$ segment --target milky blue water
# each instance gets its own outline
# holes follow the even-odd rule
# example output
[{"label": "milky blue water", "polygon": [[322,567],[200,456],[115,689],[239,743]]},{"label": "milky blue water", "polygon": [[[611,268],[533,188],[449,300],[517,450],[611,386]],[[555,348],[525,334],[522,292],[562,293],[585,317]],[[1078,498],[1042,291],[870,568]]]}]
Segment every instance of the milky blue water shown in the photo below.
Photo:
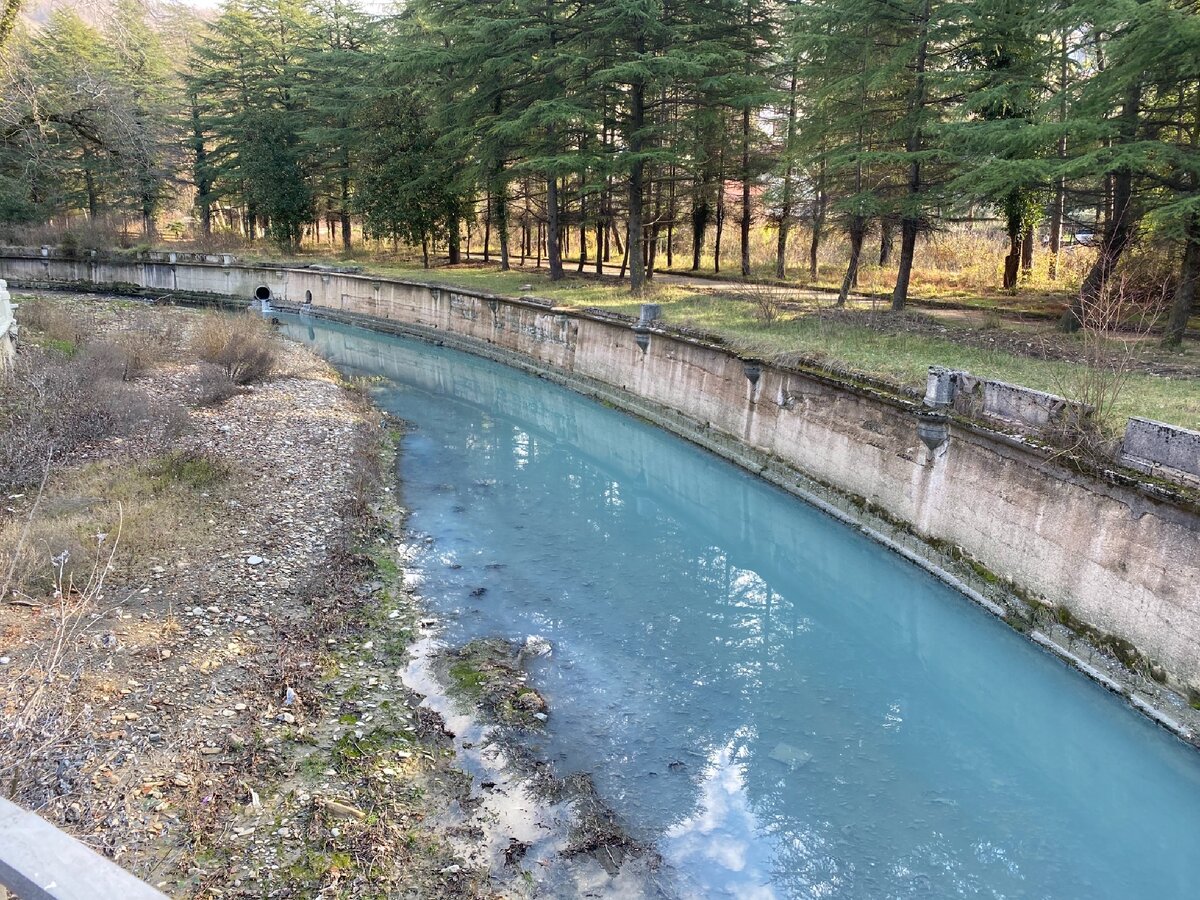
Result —
[{"label": "milky blue water", "polygon": [[412,529],[427,538],[422,593],[448,623],[444,637],[455,644],[477,635],[544,636],[554,648],[532,671],[552,710],[546,733],[534,740],[562,773],[586,771],[629,829],[661,850],[667,893],[699,897],[929,898],[1194,898],[1200,895],[1200,756],[922,571],[823,514],[664,432],[533,377],[453,351],[329,324],[285,326],[348,373],[384,375],[377,402],[415,425],[404,442],[400,473]]}]

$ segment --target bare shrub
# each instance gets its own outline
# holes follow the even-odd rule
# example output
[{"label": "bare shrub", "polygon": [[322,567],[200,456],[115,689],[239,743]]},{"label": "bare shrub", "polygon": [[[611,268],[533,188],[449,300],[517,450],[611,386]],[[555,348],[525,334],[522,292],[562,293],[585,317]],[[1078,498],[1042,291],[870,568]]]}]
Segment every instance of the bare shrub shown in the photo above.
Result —
[{"label": "bare shrub", "polygon": [[176,322],[142,309],[131,311],[126,326],[106,341],[119,362],[123,381],[129,381],[141,376],[151,369],[164,363],[177,351],[180,345],[180,331]]},{"label": "bare shrub", "polygon": [[96,330],[96,318],[84,305],[59,302],[43,297],[37,297],[20,302],[19,319],[22,327],[36,333],[45,345],[69,355],[90,338]]},{"label": "bare shrub", "polygon": [[193,383],[195,400],[196,405],[202,407],[213,407],[221,404],[239,392],[238,386],[232,382],[221,367],[211,363],[202,363],[199,367]]},{"label": "bare shrub", "polygon": [[58,457],[113,436],[129,436],[146,429],[150,413],[145,397],[123,384],[120,360],[107,352],[81,354],[51,365],[33,349],[24,352],[9,378],[0,383],[0,491],[9,491],[35,482],[42,474],[42,464],[51,447]]},{"label": "bare shrub", "polygon": [[205,315],[193,330],[193,349],[202,360],[220,366],[229,380],[236,385],[244,385],[264,380],[274,373],[279,356],[279,340],[268,323],[259,317],[248,314],[233,316],[211,313]]},{"label": "bare shrub", "polygon": [[752,305],[755,318],[769,328],[775,324],[786,309],[797,301],[796,289],[768,281],[745,280],[739,284],[738,294]]},{"label": "bare shrub", "polygon": [[119,219],[98,218],[69,223],[21,225],[12,224],[0,225],[0,240],[7,244],[22,246],[56,246],[65,252],[77,252],[81,249],[104,249],[128,244],[128,236],[124,232]]},{"label": "bare shrub", "polygon": [[[6,714],[0,718],[0,776],[8,796],[21,796],[24,790],[34,786],[36,769],[52,762],[62,746],[91,722],[85,722],[91,712],[89,705],[79,702],[79,685],[84,667],[83,658],[75,651],[104,594],[104,583],[121,540],[121,518],[119,509],[115,525],[109,532],[96,532],[84,554],[88,559],[76,574],[67,569],[69,553],[64,551],[41,561],[52,586],[52,599],[43,607],[41,621],[49,624],[49,634],[34,644],[36,650],[26,666],[9,678],[4,699]],[[29,533],[27,528],[14,551],[20,556]]]},{"label": "bare shrub", "polygon": [[1059,369],[1055,377],[1055,392],[1079,403],[1082,409],[1071,413],[1053,427],[1050,437],[1067,451],[1100,461],[1110,460],[1116,453],[1119,436],[1115,412],[1130,377],[1138,368],[1149,335],[1167,303],[1169,285],[1161,280],[1153,291],[1142,285],[1135,287],[1128,272],[1111,279],[1096,298],[1082,297],[1079,362]]}]

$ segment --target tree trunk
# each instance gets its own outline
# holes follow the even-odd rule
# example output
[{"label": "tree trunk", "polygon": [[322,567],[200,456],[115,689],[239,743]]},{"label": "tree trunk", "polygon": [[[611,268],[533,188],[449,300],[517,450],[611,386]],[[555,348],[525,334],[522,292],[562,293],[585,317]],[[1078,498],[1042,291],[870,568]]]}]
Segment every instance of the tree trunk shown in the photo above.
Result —
[{"label": "tree trunk", "polygon": [[702,197],[693,206],[691,215],[692,223],[692,260],[691,271],[697,271],[700,267],[704,239],[711,213],[709,205],[706,198]]},{"label": "tree trunk", "polygon": [[492,197],[489,190],[486,195],[485,206],[485,214],[483,244],[483,261],[486,263],[490,262],[490,233],[491,229]]},{"label": "tree trunk", "polygon": [[[208,176],[207,154],[197,97],[193,93],[190,98],[192,133],[193,167],[193,177],[196,189],[196,204],[199,210],[202,236],[211,236],[211,187]],[[89,207],[91,210],[91,194],[89,190]]]},{"label": "tree trunk", "polygon": [[797,116],[797,99],[796,94],[798,74],[798,60],[794,57],[792,62],[790,78],[788,119],[785,140],[785,166],[777,240],[775,274],[777,279],[784,279],[786,272],[786,257],[788,237],[792,214],[794,163],[793,157]]},{"label": "tree trunk", "polygon": [[342,176],[341,183],[341,192],[339,216],[342,244],[344,253],[350,253],[352,249],[351,221],[349,209],[350,203],[350,191],[349,178],[346,174]]},{"label": "tree trunk", "polygon": [[863,215],[856,215],[852,218],[848,231],[850,242],[850,257],[847,268],[837,300],[837,307],[845,307],[851,288],[857,285],[861,254],[866,232],[867,221]]},{"label": "tree trunk", "polygon": [[95,220],[97,216],[98,208],[98,200],[94,176],[91,167],[91,155],[89,151],[85,151],[84,156],[84,169],[85,185],[89,218]]},{"label": "tree trunk", "polygon": [[[1060,175],[1055,181],[1055,190],[1052,205],[1049,239],[1049,280],[1057,280],[1065,213],[1065,177]],[[1059,123],[1064,126],[1057,143],[1057,158],[1061,161],[1066,160],[1067,148],[1067,137],[1065,129],[1067,114],[1067,95],[1069,63],[1067,35],[1065,30],[1061,38],[1059,66]]]},{"label": "tree trunk", "polygon": [[692,233],[692,271],[699,271],[708,227],[714,216],[714,197],[721,189],[720,173],[721,169],[719,145],[713,146],[720,136],[716,129],[702,131],[699,141],[704,158],[704,163],[696,183],[691,215]]},{"label": "tree trunk", "polygon": [[722,241],[726,210],[723,155],[719,167],[715,223],[714,262],[714,274],[720,274]]},{"label": "tree trunk", "polygon": [[596,250],[594,263],[596,276],[603,275],[603,257],[602,248],[605,238],[605,226],[602,218],[596,222],[595,229],[595,244]]},{"label": "tree trunk", "polygon": [[1010,222],[1008,229],[1008,233],[1010,244],[1009,252],[1004,261],[1004,268],[1002,286],[1004,290],[1014,290],[1017,285],[1019,268],[1022,250],[1022,238],[1019,223],[1014,224]]},{"label": "tree trunk", "polygon": [[1035,233],[1032,225],[1027,225],[1025,231],[1022,242],[1020,258],[1021,260],[1021,277],[1027,281],[1032,278],[1035,248],[1034,245]]},{"label": "tree trunk", "polygon": [[889,264],[894,244],[894,223],[889,217],[885,216],[880,220],[880,242],[879,265],[882,267]]},{"label": "tree trunk", "polygon": [[501,184],[495,196],[497,227],[500,244],[500,271],[510,271],[508,223],[508,210],[507,187]]},{"label": "tree trunk", "polygon": [[1163,340],[1164,345],[1177,347],[1181,344],[1184,337],[1188,321],[1196,300],[1197,281],[1200,276],[1200,217],[1194,214],[1188,218],[1185,234],[1186,242],[1181,262],[1179,275],[1174,294],[1169,318]]},{"label": "tree trunk", "polygon": [[461,244],[460,223],[457,218],[453,218],[448,225],[448,262],[452,265],[457,265],[461,263]]},{"label": "tree trunk", "polygon": [[[1097,258],[1085,278],[1079,294],[1062,316],[1060,325],[1068,332],[1077,331],[1082,325],[1086,307],[1098,301],[1121,256],[1134,237],[1136,218],[1132,205],[1133,172],[1127,165],[1112,173],[1112,209]],[[1141,97],[1141,82],[1130,84],[1123,102],[1119,130],[1121,143],[1131,142],[1136,136]]]},{"label": "tree trunk", "polygon": [[653,185],[651,193],[653,197],[653,210],[651,222],[645,242],[646,276],[646,281],[651,282],[654,277],[662,217],[662,182],[660,178]]},{"label": "tree trunk", "polygon": [[583,180],[581,176],[580,185],[580,210],[579,233],[579,249],[577,273],[583,273],[588,261],[588,254],[587,241],[588,229],[586,221],[586,195],[583,191]]},{"label": "tree trunk", "polygon": [[892,298],[892,308],[896,311],[903,310],[907,299],[912,268],[915,256],[915,246],[920,226],[919,198],[922,190],[921,163],[915,156],[922,144],[921,129],[922,112],[926,99],[926,73],[928,53],[931,0],[924,0],[920,22],[920,34],[915,65],[915,78],[912,101],[910,107],[914,120],[906,142],[906,150],[912,157],[909,165],[908,182],[909,204],[901,219],[901,251],[897,279]]},{"label": "tree trunk", "polygon": [[527,179],[523,187],[524,198],[521,219],[519,243],[520,247],[520,266],[524,267],[533,250],[530,224],[532,217],[530,207],[530,189]]},{"label": "tree trunk", "polygon": [[422,254],[423,268],[427,269],[430,267],[429,260],[429,248],[428,235],[424,234],[423,233],[421,242]]},{"label": "tree trunk", "polygon": [[560,242],[558,188],[557,176],[552,176],[547,179],[547,255],[551,281],[560,281],[564,276],[561,255]]},{"label": "tree trunk", "polygon": [[669,189],[667,213],[666,245],[667,269],[673,269],[673,247],[675,219],[677,214],[676,193],[676,168],[672,166],[669,173]]},{"label": "tree trunk", "polygon": [[750,109],[748,104],[743,110],[742,129],[742,154],[741,158],[742,178],[742,212],[740,224],[741,257],[740,264],[742,278],[749,277],[751,271],[749,242],[750,238],[751,214],[750,140]]},{"label": "tree trunk", "polygon": [[815,196],[814,200],[812,233],[809,251],[809,274],[811,280],[817,280],[819,268],[818,256],[827,206],[827,194],[825,190],[826,168],[826,163],[823,157],[819,169]]},{"label": "tree trunk", "polygon": [[[645,123],[645,86],[639,82],[631,86],[630,152],[633,157],[630,170],[629,191],[629,221],[626,248],[629,267],[631,293],[641,294],[645,285],[645,273],[642,255],[643,231],[643,194],[644,188],[643,131]],[[645,52],[645,34],[638,34],[637,47],[639,55]]]}]

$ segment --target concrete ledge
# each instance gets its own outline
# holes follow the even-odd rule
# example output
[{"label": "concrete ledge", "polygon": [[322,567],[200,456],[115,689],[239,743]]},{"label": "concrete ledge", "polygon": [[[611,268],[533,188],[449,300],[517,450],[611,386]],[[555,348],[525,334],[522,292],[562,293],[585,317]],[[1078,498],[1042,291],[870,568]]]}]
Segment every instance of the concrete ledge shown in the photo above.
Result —
[{"label": "concrete ledge", "polygon": [[166,896],[36,815],[0,797],[0,884],[13,891],[20,900],[166,900]]},{"label": "concrete ledge", "polygon": [[0,373],[6,371],[12,363],[15,352],[17,329],[10,297],[5,280],[0,279]]},{"label": "concrete ledge", "polygon": [[1200,432],[1142,418],[1134,417],[1129,419],[1122,448],[1122,463],[1153,476],[1200,486]]},{"label": "concrete ledge", "polygon": [[996,380],[979,378],[968,372],[935,367],[930,368],[925,404],[934,407],[948,407],[967,417],[987,420],[1036,432],[1043,431],[1055,424],[1073,418],[1083,419],[1091,414],[1091,410],[1081,404],[1050,393]]}]

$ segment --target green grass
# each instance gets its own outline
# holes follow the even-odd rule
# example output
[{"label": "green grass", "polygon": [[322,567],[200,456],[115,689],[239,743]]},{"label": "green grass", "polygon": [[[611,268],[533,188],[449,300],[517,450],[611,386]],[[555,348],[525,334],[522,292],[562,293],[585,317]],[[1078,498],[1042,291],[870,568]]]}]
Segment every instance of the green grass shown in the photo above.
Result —
[{"label": "green grass", "polygon": [[74,341],[65,339],[40,336],[35,341],[48,350],[57,352],[67,357],[73,357],[79,349],[78,345]]},{"label": "green grass", "polygon": [[[941,365],[1053,393],[1071,395],[1081,378],[1079,363],[1036,359],[1005,351],[970,346],[933,335],[912,332],[888,333],[851,323],[792,313],[770,326],[758,321],[749,302],[668,283],[652,285],[644,301],[662,304],[665,323],[686,325],[720,336],[736,351],[774,361],[805,360],[836,366],[912,388],[923,387],[929,365]],[[539,272],[517,270],[506,273],[484,268],[438,269],[429,270],[403,265],[370,263],[371,271],[409,280],[450,284],[480,291],[514,296],[524,292],[565,306],[597,308],[636,316],[641,300],[631,295],[625,285],[570,276],[556,284]],[[1129,378],[1105,423],[1112,431],[1120,430],[1128,416],[1141,416],[1190,428],[1200,428],[1200,379],[1162,377],[1135,372]],[[1181,352],[1151,351],[1155,358],[1174,365],[1200,365],[1200,349],[1191,343]]]}]

